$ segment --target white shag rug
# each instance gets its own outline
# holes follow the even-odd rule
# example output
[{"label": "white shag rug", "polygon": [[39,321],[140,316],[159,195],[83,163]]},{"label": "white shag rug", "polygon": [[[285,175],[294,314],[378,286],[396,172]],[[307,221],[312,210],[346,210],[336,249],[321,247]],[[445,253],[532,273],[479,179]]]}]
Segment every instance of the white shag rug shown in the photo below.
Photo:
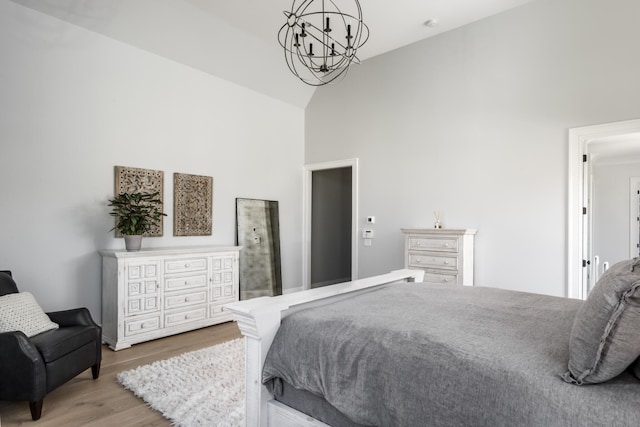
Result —
[{"label": "white shag rug", "polygon": [[245,403],[244,339],[240,338],[211,347],[191,352],[119,373],[116,378],[126,388],[142,399],[152,408],[160,412],[176,426],[185,427],[212,426],[225,427],[235,427],[244,426]]}]

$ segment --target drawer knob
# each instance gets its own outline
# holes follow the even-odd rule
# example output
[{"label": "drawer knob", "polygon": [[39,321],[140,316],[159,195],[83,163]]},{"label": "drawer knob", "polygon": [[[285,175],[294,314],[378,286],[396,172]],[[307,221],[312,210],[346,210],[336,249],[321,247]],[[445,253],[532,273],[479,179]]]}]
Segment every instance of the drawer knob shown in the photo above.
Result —
[{"label": "drawer knob", "polygon": [[445,247],[449,247],[449,243],[445,243],[444,245]]},{"label": "drawer knob", "polygon": [[185,297],[184,301],[187,302],[189,302],[189,298],[187,297]]},{"label": "drawer knob", "polygon": [[447,265],[449,264],[449,261],[444,261],[444,264]]},{"label": "drawer knob", "polygon": [[420,246],[421,244],[422,243],[418,241],[417,243],[416,241],[416,246]]}]

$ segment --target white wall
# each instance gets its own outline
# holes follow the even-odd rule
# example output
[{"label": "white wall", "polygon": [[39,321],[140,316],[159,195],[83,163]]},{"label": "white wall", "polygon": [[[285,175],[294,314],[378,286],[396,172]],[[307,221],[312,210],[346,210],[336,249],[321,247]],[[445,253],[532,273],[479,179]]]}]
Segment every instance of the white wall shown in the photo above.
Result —
[{"label": "white wall", "polygon": [[[113,195],[115,165],[164,170],[165,212],[164,237],[145,239],[143,247],[185,246],[207,244],[229,245],[235,243],[235,197],[279,200],[284,288],[301,286],[301,165],[303,161],[304,111],[201,72],[4,0],[0,0],[0,140],[3,161],[0,170],[0,269],[12,269],[20,289],[31,291],[47,311],[87,305],[96,319],[100,321],[100,248],[124,248],[123,240],[113,238],[113,220],[108,215],[107,199]],[[213,236],[204,237],[173,237],[173,172],[207,175],[214,177]]]},{"label": "white wall", "polygon": [[363,227],[366,215],[376,215],[374,246],[359,249],[359,274],[363,277],[403,267],[402,227],[433,227],[433,210],[441,212],[444,228],[477,228],[475,284],[558,295],[566,295],[567,135],[568,128],[640,118],[640,58],[638,52],[640,4],[637,0],[540,0],[364,62],[355,68],[342,84],[318,89],[306,111],[306,164],[358,157],[360,161],[360,222]]}]

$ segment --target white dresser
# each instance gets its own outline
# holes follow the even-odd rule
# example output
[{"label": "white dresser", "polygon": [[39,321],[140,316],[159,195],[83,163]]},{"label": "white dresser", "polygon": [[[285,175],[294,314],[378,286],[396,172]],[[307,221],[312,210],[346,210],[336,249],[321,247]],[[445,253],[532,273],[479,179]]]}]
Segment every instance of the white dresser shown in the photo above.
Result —
[{"label": "white dresser", "polygon": [[425,270],[424,282],[469,286],[473,286],[474,252],[474,237],[476,233],[476,229],[401,229],[405,236],[405,268]]},{"label": "white dresser", "polygon": [[134,344],[232,320],[230,312],[223,311],[223,304],[239,300],[239,278],[238,267],[240,247],[207,246],[203,247],[150,249],[133,252],[104,250],[100,252],[102,256],[102,325],[103,339],[114,351],[127,348]]}]

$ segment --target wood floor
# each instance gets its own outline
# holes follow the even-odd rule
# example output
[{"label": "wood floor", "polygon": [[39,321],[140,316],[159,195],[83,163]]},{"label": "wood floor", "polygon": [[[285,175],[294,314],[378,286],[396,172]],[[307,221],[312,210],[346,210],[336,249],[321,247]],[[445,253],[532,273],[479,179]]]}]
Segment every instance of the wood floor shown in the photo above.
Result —
[{"label": "wood floor", "polygon": [[45,396],[41,419],[35,422],[31,420],[28,402],[16,402],[0,401],[0,427],[6,427],[23,425],[36,427],[115,426],[119,427],[140,426],[170,426],[169,422],[159,413],[147,407],[143,401],[121,386],[116,379],[117,373],[159,360],[166,359],[187,352],[215,345],[241,336],[235,321],[210,327],[132,346],[131,348],[114,352],[104,345],[100,377],[96,380],[92,379],[90,369]]}]

